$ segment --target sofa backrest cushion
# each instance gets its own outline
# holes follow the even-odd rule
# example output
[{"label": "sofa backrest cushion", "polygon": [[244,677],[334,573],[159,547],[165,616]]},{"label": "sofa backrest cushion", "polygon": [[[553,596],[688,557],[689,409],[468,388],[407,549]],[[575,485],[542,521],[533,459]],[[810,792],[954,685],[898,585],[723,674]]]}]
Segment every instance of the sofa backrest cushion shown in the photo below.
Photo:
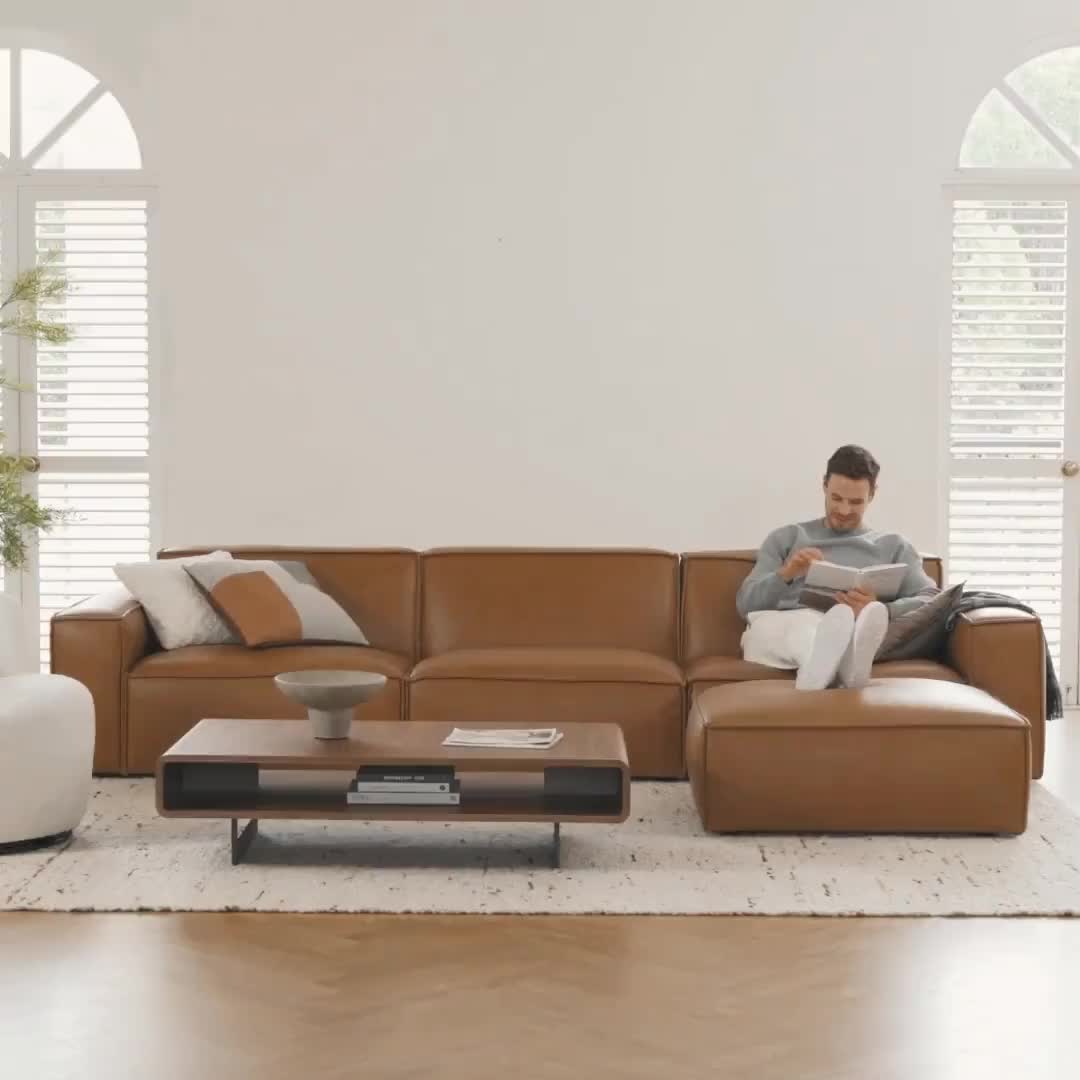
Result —
[{"label": "sofa backrest cushion", "polygon": [[677,656],[678,616],[678,556],[656,550],[592,549],[459,548],[432,550],[421,555],[421,655],[425,657],[456,649],[508,646],[604,646],[639,650],[673,659]]},{"label": "sofa backrest cushion", "polygon": [[[737,590],[753,568],[757,555],[756,550],[733,550],[684,553],[682,571],[682,613],[681,642],[682,662],[687,663],[704,656],[720,656],[737,657],[741,655],[741,638],[747,624],[736,611],[735,602]],[[925,556],[924,566],[928,575],[940,586],[942,579],[942,567],[940,557]]]},{"label": "sofa backrest cushion", "polygon": [[[373,647],[415,659],[418,586],[418,554],[406,549],[357,549],[240,546],[225,548],[237,559],[292,561],[304,563],[319,588],[335,599],[360,628]],[[211,548],[173,549],[159,551],[160,558],[199,554]]]}]

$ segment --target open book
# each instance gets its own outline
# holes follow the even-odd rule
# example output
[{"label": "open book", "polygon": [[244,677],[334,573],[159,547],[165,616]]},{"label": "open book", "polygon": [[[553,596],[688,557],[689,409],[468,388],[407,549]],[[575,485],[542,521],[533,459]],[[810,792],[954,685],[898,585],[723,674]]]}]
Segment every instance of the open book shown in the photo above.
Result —
[{"label": "open book", "polygon": [[860,568],[845,566],[822,560],[813,563],[807,572],[799,599],[801,604],[824,611],[835,602],[834,593],[864,587],[871,591],[879,600],[888,601],[895,599],[908,570],[907,564],[881,564]]}]

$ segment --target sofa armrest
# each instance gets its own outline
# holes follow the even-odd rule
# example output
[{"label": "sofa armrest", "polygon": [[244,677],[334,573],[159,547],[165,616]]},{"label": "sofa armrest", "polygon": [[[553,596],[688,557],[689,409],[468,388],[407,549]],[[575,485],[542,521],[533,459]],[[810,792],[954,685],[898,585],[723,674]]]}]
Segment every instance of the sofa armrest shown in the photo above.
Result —
[{"label": "sofa armrest", "polygon": [[156,646],[141,606],[121,584],[55,614],[51,621],[51,671],[77,679],[90,690],[94,702],[96,722],[94,769],[95,773],[121,773],[125,771],[126,745],[127,674],[138,661]]},{"label": "sofa armrest", "polygon": [[1045,644],[1040,620],[1035,616],[1017,609],[989,607],[970,611],[959,616],[949,637],[948,654],[949,663],[967,682],[985,691],[1028,719],[1031,729],[1032,775],[1036,779],[1043,774],[1045,747],[1046,686]]}]

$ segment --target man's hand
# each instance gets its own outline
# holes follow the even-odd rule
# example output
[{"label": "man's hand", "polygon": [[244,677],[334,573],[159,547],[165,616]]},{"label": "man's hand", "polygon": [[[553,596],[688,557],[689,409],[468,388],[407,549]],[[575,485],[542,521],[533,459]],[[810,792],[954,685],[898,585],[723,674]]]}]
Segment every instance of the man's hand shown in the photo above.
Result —
[{"label": "man's hand", "polygon": [[797,550],[790,556],[778,572],[780,577],[787,582],[790,583],[797,578],[804,576],[813,562],[824,560],[823,554],[819,549],[807,547]]},{"label": "man's hand", "polygon": [[851,607],[856,617],[860,614],[867,604],[874,602],[877,598],[873,592],[865,587],[861,587],[847,592],[836,592],[835,597],[838,602]]}]

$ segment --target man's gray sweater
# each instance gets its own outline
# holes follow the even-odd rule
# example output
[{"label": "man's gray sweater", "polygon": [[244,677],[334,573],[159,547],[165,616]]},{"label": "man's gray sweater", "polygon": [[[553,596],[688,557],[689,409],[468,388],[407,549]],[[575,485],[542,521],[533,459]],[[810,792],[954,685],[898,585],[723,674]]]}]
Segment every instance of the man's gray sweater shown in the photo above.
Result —
[{"label": "man's gray sweater", "polygon": [[891,618],[904,614],[918,607],[937,591],[936,585],[923,569],[922,560],[912,545],[899,534],[881,532],[864,527],[849,531],[837,531],[829,527],[823,518],[782,527],[771,532],[760,549],[754,569],[739,589],[736,601],[738,611],[745,619],[750,612],[765,610],[785,610],[800,607],[798,597],[803,584],[802,577],[786,583],[778,572],[791,554],[802,548],[810,547],[820,549],[827,560],[838,564],[859,568],[878,564],[905,563],[909,568],[895,600],[886,604]]}]

